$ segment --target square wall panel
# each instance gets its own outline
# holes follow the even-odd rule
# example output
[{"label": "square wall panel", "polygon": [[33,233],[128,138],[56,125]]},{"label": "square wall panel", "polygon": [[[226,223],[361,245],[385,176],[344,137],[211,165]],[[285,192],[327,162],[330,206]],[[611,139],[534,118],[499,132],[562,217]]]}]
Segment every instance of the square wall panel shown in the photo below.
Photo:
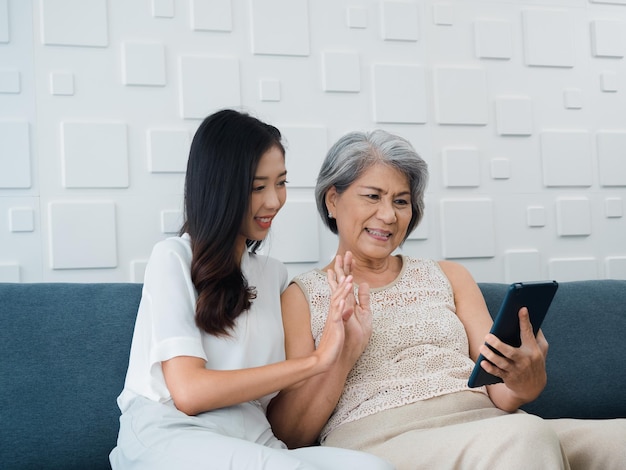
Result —
[{"label": "square wall panel", "polygon": [[103,201],[59,202],[49,203],[49,224],[50,264],[52,269],[82,269],[115,268],[117,264],[116,222],[114,202]]},{"label": "square wall panel", "polygon": [[491,59],[509,59],[512,57],[513,49],[511,23],[507,21],[483,20],[477,20],[474,24],[475,46],[476,56],[480,58]]},{"label": "square wall panel", "polygon": [[591,22],[591,42],[593,55],[597,57],[612,57],[619,58],[624,57],[626,50],[626,22],[614,20],[595,20]]},{"label": "square wall panel", "polygon": [[501,97],[496,99],[496,126],[498,134],[503,135],[531,135],[533,130],[532,107],[532,100],[526,97]]},{"label": "square wall panel", "polygon": [[467,199],[463,200],[443,199],[441,205],[442,241],[443,257],[448,258],[482,258],[495,256],[495,225],[492,199]]},{"label": "square wall panel", "polygon": [[582,90],[575,88],[564,89],[564,105],[566,109],[582,109],[583,105],[583,95]]},{"label": "square wall panel", "polygon": [[53,95],[60,95],[69,96],[74,95],[74,77],[73,73],[65,72],[51,72],[50,75],[50,93]]},{"label": "square wall panel", "polygon": [[231,0],[191,0],[191,19],[192,29],[198,31],[217,31],[230,32],[232,29],[232,15]]},{"label": "square wall panel", "polygon": [[491,174],[491,178],[496,179],[509,179],[511,176],[511,169],[510,160],[507,158],[495,158],[491,159],[490,166]]},{"label": "square wall panel", "polygon": [[608,218],[621,218],[624,212],[623,207],[623,202],[622,198],[614,197],[610,197],[605,199],[605,216]]},{"label": "square wall panel", "polygon": [[317,176],[323,160],[328,150],[327,133],[327,127],[297,127],[285,125],[279,125],[282,134],[286,152],[286,164],[288,175],[289,187],[315,187]]},{"label": "square wall panel", "polygon": [[29,126],[28,122],[18,121],[0,121],[0,189],[19,188],[31,188],[31,182],[30,141],[29,132]]},{"label": "square wall panel", "polygon": [[619,81],[618,74],[613,71],[604,71],[600,73],[600,87],[601,91],[606,92],[613,93],[619,91]]},{"label": "square wall panel", "polygon": [[0,0],[0,43],[8,43],[10,40],[9,21],[8,0]]},{"label": "square wall panel", "polygon": [[587,131],[546,131],[541,133],[541,155],[543,167],[543,180],[546,187],[575,186],[587,187],[592,185],[592,161],[589,135]]},{"label": "square wall panel", "polygon": [[557,224],[557,232],[559,236],[587,236],[591,235],[592,228],[591,213],[591,205],[589,199],[585,198],[562,198],[557,200],[556,208]]},{"label": "square wall panel", "polygon": [[474,148],[444,148],[442,152],[443,162],[443,177],[445,186],[450,187],[478,187],[480,184],[480,153],[478,149]]},{"label": "square wall panel", "polygon": [[524,47],[526,64],[532,66],[561,67],[574,67],[576,64],[573,40],[573,26],[570,12],[563,10],[527,10],[522,13],[523,17]]},{"label": "square wall panel", "polygon": [[122,44],[122,80],[125,85],[166,86],[165,57],[165,50],[162,44],[155,43],[151,44],[147,43],[126,42]]},{"label": "square wall panel", "polygon": [[526,211],[527,213],[527,223],[528,227],[544,227],[547,222],[546,208],[542,206],[529,206]]},{"label": "square wall panel", "polygon": [[145,278],[145,272],[148,263],[147,260],[133,260],[130,264],[130,282],[135,283],[143,283]]},{"label": "square wall panel", "polygon": [[487,87],[485,71],[481,69],[456,67],[436,67],[434,73],[434,97],[437,122],[441,124],[474,125],[486,125],[488,121],[488,110]]},{"label": "square wall panel", "polygon": [[280,80],[272,79],[263,79],[259,81],[259,99],[262,101],[274,101],[276,102],[281,100],[281,84]]},{"label": "square wall panel", "polygon": [[20,276],[20,265],[18,264],[0,263],[0,283],[18,283],[21,281]]},{"label": "square wall panel", "polygon": [[287,201],[275,219],[270,234],[270,238],[263,248],[263,252],[286,263],[294,263],[315,262],[319,261],[319,236],[318,221],[319,217],[315,203],[311,201]]},{"label": "square wall panel", "polygon": [[364,29],[368,27],[368,9],[361,7],[348,7],[346,10],[346,23],[349,28],[360,29]]},{"label": "square wall panel", "polygon": [[322,65],[323,87],[324,91],[331,92],[359,92],[361,87],[360,82],[360,67],[359,54],[354,52],[322,52]]},{"label": "square wall panel", "polygon": [[110,122],[62,122],[62,174],[63,186],[67,188],[127,188],[129,184],[127,128],[126,123]]},{"label": "square wall panel", "polygon": [[309,56],[309,31],[308,0],[254,0],[249,3],[251,11],[251,21],[252,53],[257,54],[298,56]]},{"label": "square wall panel", "polygon": [[597,152],[598,160],[600,184],[605,187],[616,186],[626,186],[626,131],[599,131],[596,135]]},{"label": "square wall panel", "polygon": [[430,213],[428,210],[429,204],[430,206],[430,201],[426,197],[425,203],[425,207],[426,207],[423,218],[410,234],[407,238],[407,240],[427,240],[430,234],[429,225]]},{"label": "square wall panel", "polygon": [[50,45],[59,45],[105,47],[108,45],[107,0],[41,0],[41,32],[43,44]]},{"label": "square wall panel", "polygon": [[384,40],[413,41],[417,41],[419,33],[418,8],[417,4],[405,1],[382,0],[380,4],[381,26],[381,35]]},{"label": "square wall panel", "polygon": [[161,232],[165,234],[177,234],[180,230],[183,224],[183,218],[184,220],[183,212],[179,210],[162,210],[161,213]]},{"label": "square wall panel", "polygon": [[185,173],[190,149],[190,133],[186,130],[159,130],[153,129],[148,131],[148,168],[151,173]]},{"label": "square wall panel", "polygon": [[626,257],[607,257],[605,262],[606,264],[606,279],[621,279],[626,280]]},{"label": "square wall panel", "polygon": [[152,15],[157,18],[173,18],[175,13],[175,9],[174,0],[151,0],[152,8]]},{"label": "square wall panel", "polygon": [[564,282],[584,280],[591,280],[598,279],[598,263],[597,259],[592,257],[586,258],[575,258],[551,259],[548,264],[549,279],[554,279],[560,282]]},{"label": "square wall panel", "polygon": [[450,4],[446,3],[434,3],[432,7],[433,11],[433,24],[441,26],[450,26],[454,25],[456,18],[454,6]]},{"label": "square wall panel", "polygon": [[198,56],[183,56],[180,60],[180,104],[182,117],[186,119],[203,119],[211,113],[223,108],[236,107],[241,106],[241,97],[239,63],[237,58],[230,58]]},{"label": "square wall panel", "polygon": [[505,252],[504,258],[505,272],[505,282],[509,283],[540,280],[544,278],[541,263],[541,256],[538,250],[510,250]]},{"label": "square wall panel", "polygon": [[0,94],[18,94],[21,92],[20,75],[19,71],[15,70],[0,70]]},{"label": "square wall panel", "polygon": [[415,65],[395,65],[373,64],[373,88],[374,120],[379,123],[407,123],[422,124],[427,122],[427,112],[426,79],[423,67]]},{"label": "square wall panel", "polygon": [[17,207],[9,209],[9,232],[34,232],[35,213],[33,208],[22,208]]}]

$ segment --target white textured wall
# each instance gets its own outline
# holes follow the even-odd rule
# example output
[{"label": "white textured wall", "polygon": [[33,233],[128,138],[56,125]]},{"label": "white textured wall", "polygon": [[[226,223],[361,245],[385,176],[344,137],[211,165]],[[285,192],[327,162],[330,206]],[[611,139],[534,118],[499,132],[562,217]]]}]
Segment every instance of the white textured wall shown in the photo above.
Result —
[{"label": "white textured wall", "polygon": [[0,0],[0,281],[139,281],[154,242],[179,230],[185,162],[191,136],[203,117],[224,106],[240,107],[280,127],[288,142],[289,197],[265,251],[287,263],[291,274],[328,263],[337,240],[319,224],[311,190],[319,164],[329,146],[345,131],[381,127],[409,138],[431,167],[425,220],[402,250],[414,256],[455,259],[467,265],[479,281],[550,279],[626,278],[626,0],[471,1],[321,0]]}]

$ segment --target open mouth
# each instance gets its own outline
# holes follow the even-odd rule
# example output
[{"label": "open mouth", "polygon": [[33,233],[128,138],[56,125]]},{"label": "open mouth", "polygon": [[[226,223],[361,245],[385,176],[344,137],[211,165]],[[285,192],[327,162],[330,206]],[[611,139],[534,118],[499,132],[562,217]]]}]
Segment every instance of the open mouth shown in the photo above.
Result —
[{"label": "open mouth", "polygon": [[392,233],[388,231],[375,229],[365,228],[366,232],[376,238],[387,240],[391,237]]},{"label": "open mouth", "polygon": [[273,217],[255,217],[255,221],[256,221],[258,225],[264,229],[270,228],[270,227],[272,223]]}]

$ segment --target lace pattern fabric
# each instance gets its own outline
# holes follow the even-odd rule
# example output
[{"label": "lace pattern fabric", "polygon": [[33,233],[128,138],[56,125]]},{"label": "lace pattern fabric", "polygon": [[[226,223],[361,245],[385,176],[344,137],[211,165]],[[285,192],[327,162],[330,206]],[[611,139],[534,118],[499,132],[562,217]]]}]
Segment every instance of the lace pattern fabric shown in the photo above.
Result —
[{"label": "lace pattern fabric", "polygon": [[[486,393],[486,389],[470,389],[466,385],[474,363],[469,357],[469,347],[465,329],[457,316],[451,285],[436,261],[403,257],[403,268],[396,280],[390,284],[370,291],[370,303],[373,315],[373,333],[368,346],[349,374],[340,400],[321,434],[322,443],[328,433],[340,425],[389,409],[434,397],[463,390],[471,390]],[[296,277],[294,281],[300,286],[308,300],[311,316],[311,328],[317,347],[321,336],[329,307],[330,295],[324,272],[313,270]]]}]

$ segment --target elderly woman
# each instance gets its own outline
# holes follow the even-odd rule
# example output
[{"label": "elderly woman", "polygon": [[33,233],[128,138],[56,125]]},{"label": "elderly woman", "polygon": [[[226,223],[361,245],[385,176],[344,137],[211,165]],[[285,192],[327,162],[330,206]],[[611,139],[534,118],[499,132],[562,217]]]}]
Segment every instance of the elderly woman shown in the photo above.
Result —
[{"label": "elderly woman", "polygon": [[[517,349],[488,334],[492,321],[480,290],[468,271],[458,263],[415,258],[393,254],[422,219],[424,208],[423,197],[427,182],[427,166],[407,140],[378,129],[370,133],[353,132],[344,136],[330,149],[317,179],[316,200],[323,221],[339,239],[336,260],[323,271],[317,269],[297,276],[282,296],[287,358],[307,357],[319,343],[333,290],[349,273],[354,277],[355,295],[349,307],[354,312],[344,324],[345,340],[341,358],[332,370],[285,389],[271,403],[268,416],[276,434],[292,448],[310,444],[318,439],[324,445],[364,450],[388,459],[400,469],[433,468],[502,469],[559,468],[626,468],[626,421],[588,422],[572,420],[545,420],[518,410],[520,406],[537,398],[546,384],[545,358],[549,347],[541,331],[534,337],[526,308],[519,310],[522,345]],[[481,353],[489,360],[482,363],[484,370],[502,378],[503,383],[472,389],[467,384],[474,362]],[[497,356],[485,343],[504,354]]]}]

